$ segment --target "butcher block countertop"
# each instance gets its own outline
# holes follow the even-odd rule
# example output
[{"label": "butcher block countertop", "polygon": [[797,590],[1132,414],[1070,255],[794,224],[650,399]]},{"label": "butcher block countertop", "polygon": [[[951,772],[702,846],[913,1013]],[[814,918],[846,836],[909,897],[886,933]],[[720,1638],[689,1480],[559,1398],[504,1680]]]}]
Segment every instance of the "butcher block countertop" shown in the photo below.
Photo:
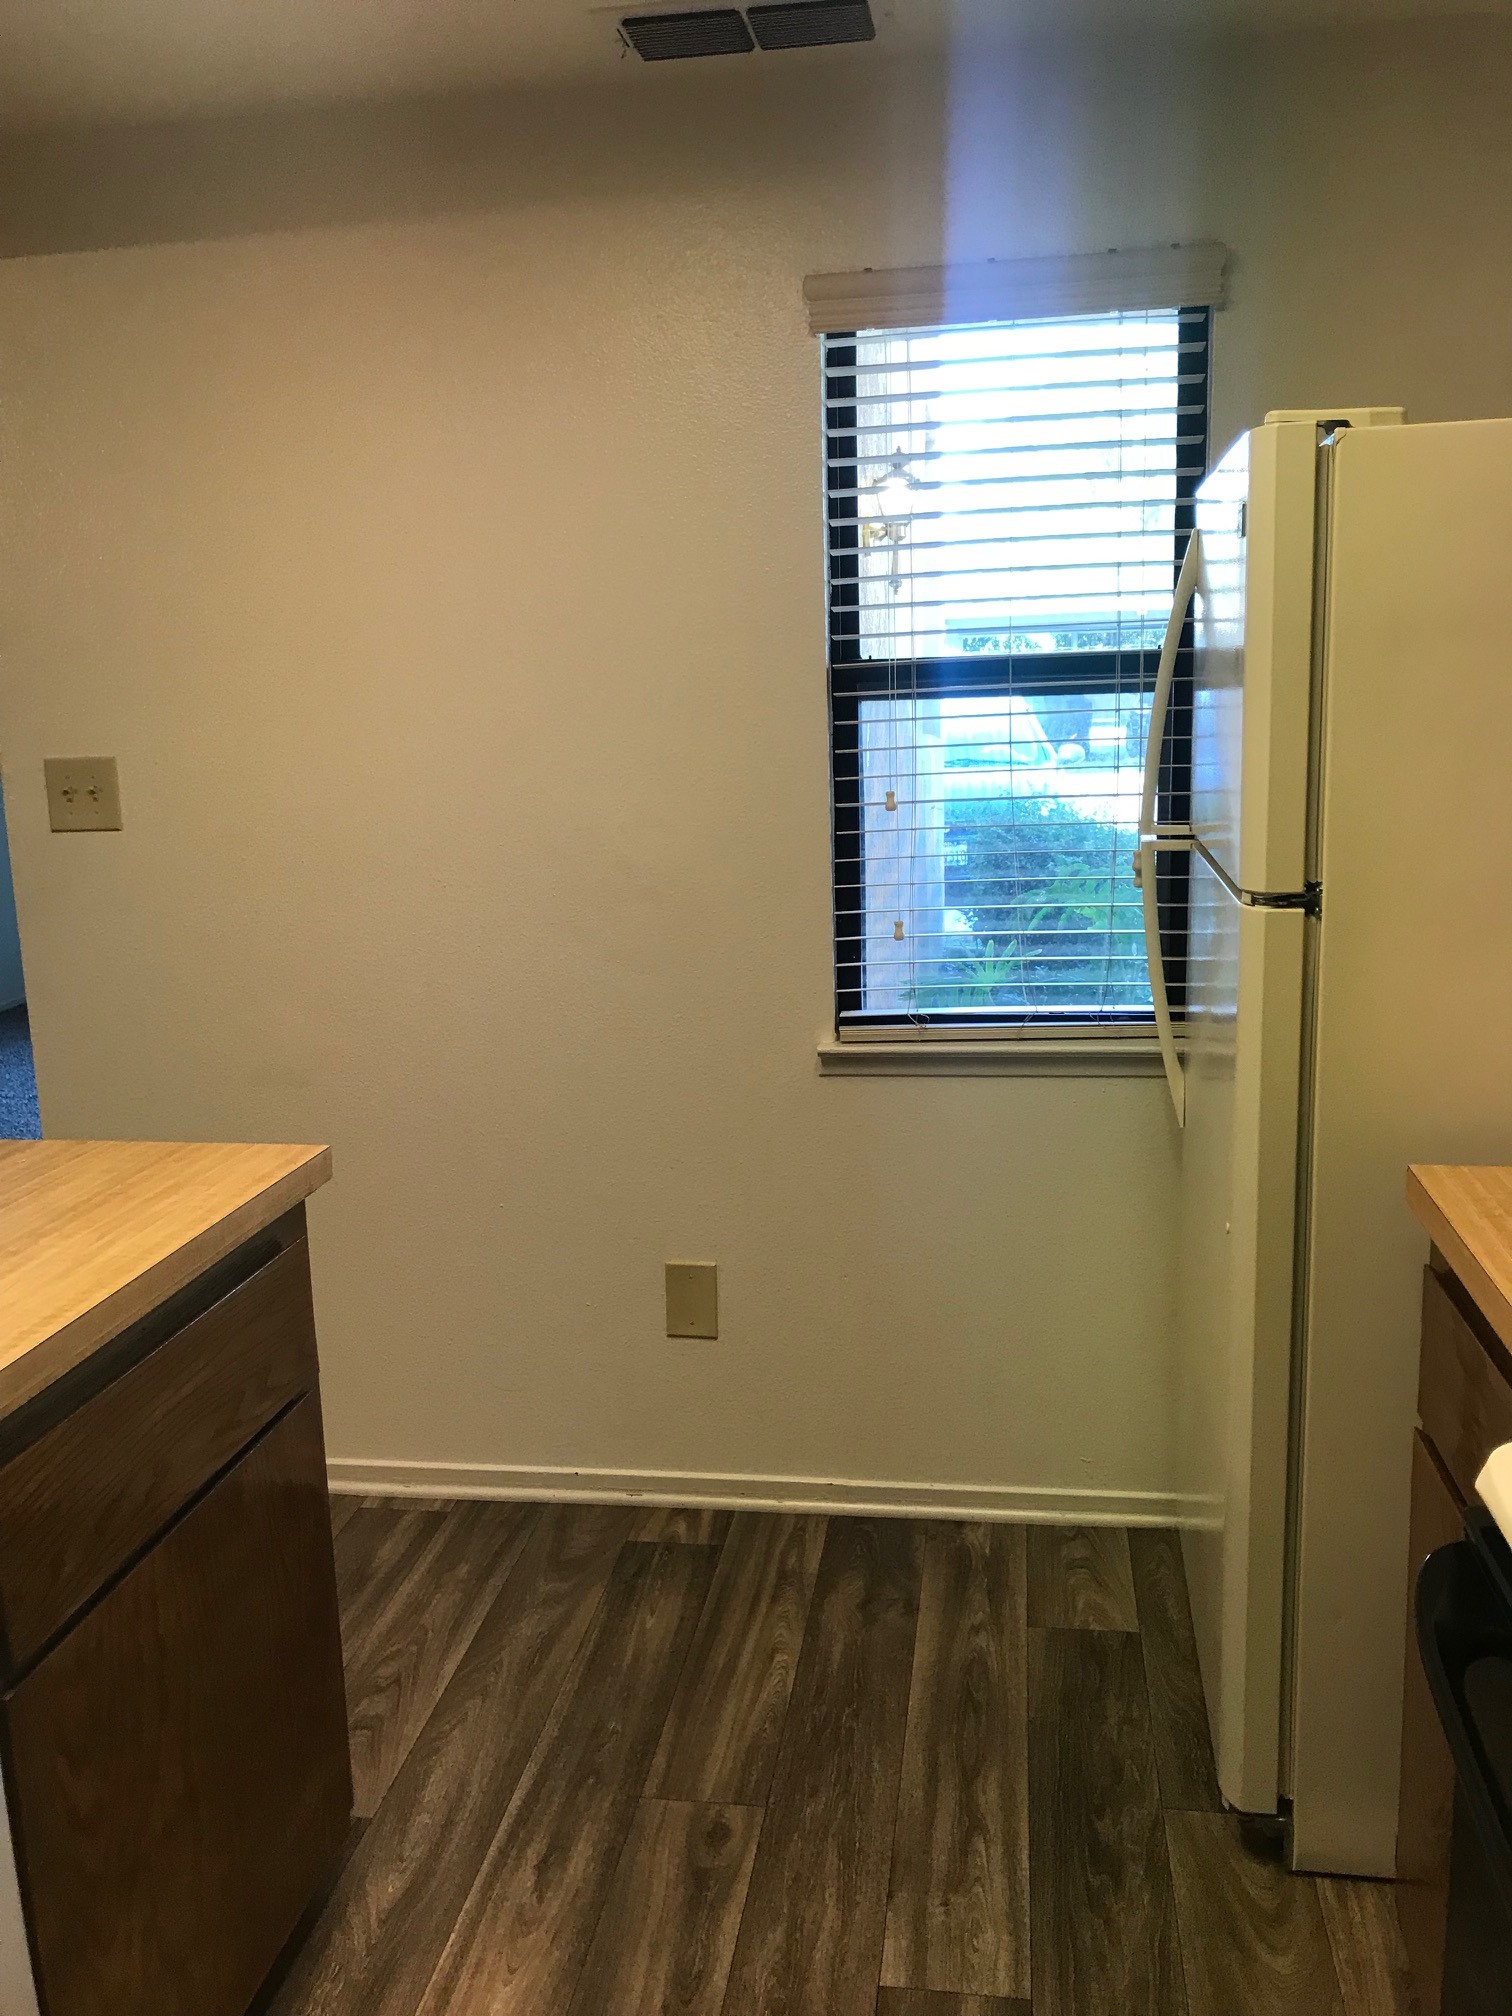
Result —
[{"label": "butcher block countertop", "polygon": [[194,1278],[309,1196],[330,1176],[330,1151],[322,1146],[56,1141],[0,1141],[0,1421],[11,1414]]},{"label": "butcher block countertop", "polygon": [[1413,1165],[1408,1172],[1407,1194],[1409,1205],[1501,1341],[1512,1351],[1512,1166]]}]

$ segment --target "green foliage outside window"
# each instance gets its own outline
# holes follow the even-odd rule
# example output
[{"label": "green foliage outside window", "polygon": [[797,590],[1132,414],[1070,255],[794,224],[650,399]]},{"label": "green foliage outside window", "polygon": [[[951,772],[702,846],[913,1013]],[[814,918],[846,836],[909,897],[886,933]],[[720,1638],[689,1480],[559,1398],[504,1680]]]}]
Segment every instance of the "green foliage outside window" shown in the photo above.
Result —
[{"label": "green foliage outside window", "polygon": [[953,809],[948,835],[952,864],[945,873],[944,902],[964,916],[970,931],[946,934],[937,978],[911,989],[912,1012],[935,1013],[966,1007],[1051,1010],[1150,1007],[1139,899],[1130,871],[1136,836],[1123,826],[1082,816],[1065,802],[984,800]]}]

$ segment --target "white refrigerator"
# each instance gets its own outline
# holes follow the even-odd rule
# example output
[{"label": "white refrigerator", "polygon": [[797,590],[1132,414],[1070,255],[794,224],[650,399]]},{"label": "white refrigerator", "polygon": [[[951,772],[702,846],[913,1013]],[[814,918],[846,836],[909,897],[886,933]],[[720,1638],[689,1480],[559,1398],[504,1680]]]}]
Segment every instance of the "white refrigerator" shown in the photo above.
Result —
[{"label": "white refrigerator", "polygon": [[[1194,1508],[1183,1546],[1222,1792],[1237,1809],[1289,1815],[1293,1866],[1383,1876],[1393,1868],[1407,1602],[1407,1530],[1423,1243],[1403,1203],[1408,1162],[1512,1162],[1512,420],[1408,426],[1394,408],[1274,414],[1235,445],[1204,483],[1157,687],[1139,858],[1158,1023],[1182,1149],[1176,1432]],[[1192,618],[1191,821],[1160,825],[1156,777],[1181,623]],[[1184,1014],[1168,1015],[1155,903],[1156,854],[1176,848],[1190,857],[1190,924]]]}]

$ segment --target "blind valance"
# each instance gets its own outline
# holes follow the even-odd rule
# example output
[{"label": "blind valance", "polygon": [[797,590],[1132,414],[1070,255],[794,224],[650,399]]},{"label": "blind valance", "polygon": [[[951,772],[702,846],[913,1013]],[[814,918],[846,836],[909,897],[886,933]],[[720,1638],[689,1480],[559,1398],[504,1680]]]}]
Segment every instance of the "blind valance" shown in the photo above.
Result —
[{"label": "blind valance", "polygon": [[1155,309],[1222,307],[1227,247],[1214,241],[1190,244],[935,267],[876,269],[808,276],[803,288],[811,333],[822,335],[860,330],[903,329]]}]

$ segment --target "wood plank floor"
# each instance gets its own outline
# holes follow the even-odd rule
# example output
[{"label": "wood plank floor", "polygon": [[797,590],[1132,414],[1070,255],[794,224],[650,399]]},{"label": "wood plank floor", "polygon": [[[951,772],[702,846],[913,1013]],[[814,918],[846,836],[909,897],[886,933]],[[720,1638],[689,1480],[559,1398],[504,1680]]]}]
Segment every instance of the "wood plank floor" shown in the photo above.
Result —
[{"label": "wood plank floor", "polygon": [[345,1857],[259,1998],[258,2016],[1221,2016],[1413,2016],[1389,1886],[1292,1877],[1220,1806],[1177,1540],[1165,1533],[575,1505],[403,1503],[344,1498],[332,1502],[358,1812]]}]

